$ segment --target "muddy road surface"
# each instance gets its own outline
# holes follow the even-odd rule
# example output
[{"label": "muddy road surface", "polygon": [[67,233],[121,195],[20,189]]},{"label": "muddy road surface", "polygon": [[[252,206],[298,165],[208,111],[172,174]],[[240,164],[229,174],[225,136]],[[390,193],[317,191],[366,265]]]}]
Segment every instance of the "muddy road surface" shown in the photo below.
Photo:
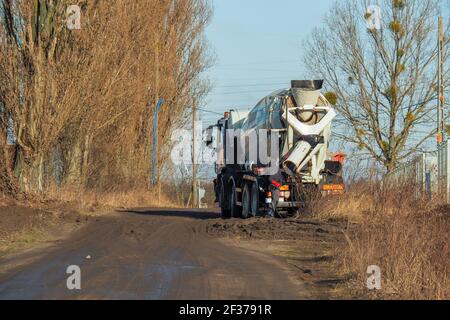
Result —
[{"label": "muddy road surface", "polygon": [[[130,210],[96,218],[66,239],[54,243],[46,247],[0,258],[0,299],[302,299],[311,298],[311,292],[305,282],[294,273],[297,268],[269,250],[257,250],[258,242],[242,245],[238,239],[242,238],[237,232],[252,236],[247,229],[255,231],[270,228],[257,222],[223,221],[216,212],[183,210]],[[67,285],[67,266],[78,265],[81,271],[81,290],[68,290]],[[313,232],[324,235],[325,230],[311,224]],[[226,236],[222,235],[227,228],[233,231]],[[309,224],[299,224],[299,228],[304,228]],[[258,247],[268,248],[266,242]],[[278,223],[261,220],[267,224]]]}]

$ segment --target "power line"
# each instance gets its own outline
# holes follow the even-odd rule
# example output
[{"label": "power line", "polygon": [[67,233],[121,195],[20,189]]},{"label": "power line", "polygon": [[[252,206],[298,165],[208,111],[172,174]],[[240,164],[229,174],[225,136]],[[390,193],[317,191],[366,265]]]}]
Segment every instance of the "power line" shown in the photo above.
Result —
[{"label": "power line", "polygon": [[275,76],[265,77],[247,78],[228,78],[224,80],[229,81],[246,81],[253,82],[263,80],[276,81],[280,80],[281,81],[289,80],[292,79],[285,76],[277,75]]},{"label": "power line", "polygon": [[226,111],[238,109],[245,109],[250,110],[255,106],[253,105],[235,105],[231,104],[229,105],[218,106],[210,107],[213,109]]},{"label": "power line", "polygon": [[268,83],[264,84],[244,84],[236,85],[218,86],[214,87],[214,89],[221,88],[230,88],[247,87],[251,87],[268,86],[279,86],[286,85],[286,83]]},{"label": "power line", "polygon": [[263,90],[245,91],[241,91],[229,92],[217,93],[213,93],[209,94],[210,96],[219,95],[226,95],[243,94],[256,93],[260,93],[264,92],[269,93],[275,91],[270,89],[268,90]]},{"label": "power line", "polygon": [[217,112],[208,110],[200,108],[196,108],[197,110],[208,113],[222,116],[224,114]]},{"label": "power line", "polygon": [[224,65],[219,64],[215,67],[227,67],[240,66],[255,65],[259,65],[282,64],[299,63],[299,60],[293,60],[289,61],[286,60],[282,61],[269,61],[263,62],[265,61],[258,62],[254,62],[238,64],[222,64]]},{"label": "power line", "polygon": [[248,66],[250,67],[238,67],[218,68],[212,68],[212,70],[216,69],[215,70],[223,72],[236,72],[236,70],[245,70],[255,72],[277,72],[281,75],[295,72],[299,72],[302,70],[295,70],[291,69],[287,70],[288,69],[272,68],[262,68],[254,67]]}]

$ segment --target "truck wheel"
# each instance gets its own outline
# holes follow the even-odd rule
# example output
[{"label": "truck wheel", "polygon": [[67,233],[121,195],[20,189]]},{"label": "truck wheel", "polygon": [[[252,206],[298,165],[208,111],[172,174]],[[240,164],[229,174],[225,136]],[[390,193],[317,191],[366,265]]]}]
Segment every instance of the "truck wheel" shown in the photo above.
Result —
[{"label": "truck wheel", "polygon": [[224,219],[230,218],[231,217],[231,213],[229,207],[229,203],[227,202],[227,198],[225,193],[226,191],[225,189],[222,181],[220,181],[218,196],[218,199],[221,210],[221,217]]},{"label": "truck wheel", "polygon": [[251,214],[251,203],[250,188],[248,184],[245,184],[242,195],[242,218],[247,219]]},{"label": "truck wheel", "polygon": [[234,183],[235,182],[233,182],[231,190],[231,193],[229,197],[230,201],[231,213],[231,217],[234,218],[238,218],[242,217],[242,207],[237,205],[237,200],[236,187]]},{"label": "truck wheel", "polygon": [[259,194],[260,196],[259,188],[257,183],[253,183],[251,187],[251,193],[250,212],[251,216],[255,217],[256,216],[260,214],[259,209]]}]

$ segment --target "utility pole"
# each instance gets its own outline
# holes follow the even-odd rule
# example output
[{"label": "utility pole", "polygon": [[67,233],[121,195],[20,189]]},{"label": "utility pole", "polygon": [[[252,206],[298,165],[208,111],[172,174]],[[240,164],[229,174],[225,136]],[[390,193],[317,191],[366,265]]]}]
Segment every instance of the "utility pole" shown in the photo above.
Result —
[{"label": "utility pole", "polygon": [[438,145],[440,145],[446,141],[445,115],[445,109],[444,105],[445,101],[444,94],[444,41],[443,22],[443,18],[439,16],[438,23],[438,71],[437,92],[438,102],[437,100],[438,112],[437,120],[438,122],[438,133],[437,137]]},{"label": "utility pole", "polygon": [[192,107],[192,208],[197,208],[197,177],[196,152],[196,129],[195,125],[196,121],[196,109],[195,102]]}]

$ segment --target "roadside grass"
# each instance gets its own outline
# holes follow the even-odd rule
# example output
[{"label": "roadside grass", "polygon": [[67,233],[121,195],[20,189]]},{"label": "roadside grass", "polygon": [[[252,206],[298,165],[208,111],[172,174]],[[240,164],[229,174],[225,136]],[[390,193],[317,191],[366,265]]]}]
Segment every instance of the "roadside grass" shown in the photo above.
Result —
[{"label": "roadside grass", "polygon": [[64,203],[72,206],[82,212],[87,211],[87,212],[106,211],[117,209],[139,207],[152,207],[157,208],[182,207],[167,194],[162,192],[160,198],[156,197],[156,192],[143,191],[142,189],[134,189],[123,191],[108,191],[110,192],[92,190],[80,192],[72,189],[51,188],[47,193],[46,198],[51,203]]},{"label": "roadside grass", "polygon": [[367,212],[371,212],[376,206],[378,200],[374,192],[375,186],[363,182],[359,182],[352,186],[351,190],[348,190],[343,196],[333,196],[319,199],[313,204],[315,217],[321,219],[344,219],[351,223],[363,222]]},{"label": "roadside grass", "polygon": [[[342,197],[325,199],[323,206],[317,206],[316,216],[323,219],[344,219],[349,222],[344,234],[346,242],[335,250],[342,270],[352,276],[351,286],[356,295],[378,299],[450,299],[450,248],[449,241],[450,219],[450,207],[441,205],[436,201],[427,201],[418,198],[413,194],[414,187],[406,184],[395,188],[384,188],[380,185],[362,183],[353,187]],[[373,265],[379,266],[381,270],[382,290],[370,292],[366,289],[367,268]]]},{"label": "roadside grass", "polygon": [[61,228],[78,220],[82,220],[79,215],[88,217],[92,216],[108,214],[117,209],[144,207],[164,208],[183,207],[175,201],[170,200],[170,196],[162,193],[159,201],[156,196],[149,192],[137,190],[101,192],[97,191],[85,191],[81,192],[73,189],[49,188],[45,195],[29,195],[26,199],[16,200],[10,197],[0,197],[0,256],[30,248],[38,243],[48,240],[55,224],[60,224]]},{"label": "roadside grass", "polygon": [[7,254],[27,249],[33,246],[38,242],[46,241],[48,238],[48,234],[44,227],[33,227],[33,228],[16,232],[11,233],[5,236],[0,238],[0,257]]},{"label": "roadside grass", "polygon": [[348,286],[348,275],[340,268],[336,259],[336,252],[332,249],[332,245],[337,243],[329,243],[317,240],[315,241],[306,241],[300,240],[283,244],[276,242],[271,244],[274,255],[284,259],[286,263],[297,270],[297,276],[303,285],[307,287],[308,291],[312,298],[317,299],[351,299],[353,293]]}]

